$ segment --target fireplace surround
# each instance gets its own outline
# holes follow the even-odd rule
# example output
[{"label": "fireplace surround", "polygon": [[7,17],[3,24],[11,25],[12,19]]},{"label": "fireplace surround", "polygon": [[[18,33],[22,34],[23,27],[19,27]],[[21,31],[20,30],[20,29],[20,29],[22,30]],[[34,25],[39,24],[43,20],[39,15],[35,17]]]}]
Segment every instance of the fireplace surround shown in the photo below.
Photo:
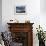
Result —
[{"label": "fireplace surround", "polygon": [[15,44],[15,46],[33,46],[33,30],[31,29],[33,29],[32,25],[34,24],[32,23],[6,23],[9,25],[8,28],[11,33],[12,37],[12,40]]}]

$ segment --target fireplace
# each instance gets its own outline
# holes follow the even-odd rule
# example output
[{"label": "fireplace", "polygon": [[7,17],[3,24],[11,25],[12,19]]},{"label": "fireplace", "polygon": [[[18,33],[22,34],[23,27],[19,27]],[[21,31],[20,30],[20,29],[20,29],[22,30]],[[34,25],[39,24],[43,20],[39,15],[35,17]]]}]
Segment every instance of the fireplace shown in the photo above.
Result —
[{"label": "fireplace", "polygon": [[15,46],[33,46],[33,29],[32,31],[33,26],[32,28],[33,23],[8,23],[9,27],[8,26],[10,33],[11,31],[12,39],[12,40],[15,44]]},{"label": "fireplace", "polygon": [[12,32],[12,41],[15,42],[16,45],[21,46],[28,46],[28,32]]}]

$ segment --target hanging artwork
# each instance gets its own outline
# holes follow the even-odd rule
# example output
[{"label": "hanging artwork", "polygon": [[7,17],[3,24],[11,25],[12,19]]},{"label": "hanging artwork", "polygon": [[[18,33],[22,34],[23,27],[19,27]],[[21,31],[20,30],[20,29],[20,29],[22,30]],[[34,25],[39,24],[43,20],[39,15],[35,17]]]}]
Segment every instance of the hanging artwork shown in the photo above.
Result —
[{"label": "hanging artwork", "polygon": [[26,12],[26,7],[24,6],[16,6],[15,9],[15,14],[25,14]]}]

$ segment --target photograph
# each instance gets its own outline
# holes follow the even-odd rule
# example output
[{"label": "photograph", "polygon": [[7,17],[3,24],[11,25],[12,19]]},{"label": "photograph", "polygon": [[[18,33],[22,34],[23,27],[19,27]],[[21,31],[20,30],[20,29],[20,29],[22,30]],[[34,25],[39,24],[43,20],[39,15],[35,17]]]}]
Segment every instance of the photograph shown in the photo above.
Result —
[{"label": "photograph", "polygon": [[16,13],[25,13],[26,12],[25,7],[26,6],[16,6]]}]

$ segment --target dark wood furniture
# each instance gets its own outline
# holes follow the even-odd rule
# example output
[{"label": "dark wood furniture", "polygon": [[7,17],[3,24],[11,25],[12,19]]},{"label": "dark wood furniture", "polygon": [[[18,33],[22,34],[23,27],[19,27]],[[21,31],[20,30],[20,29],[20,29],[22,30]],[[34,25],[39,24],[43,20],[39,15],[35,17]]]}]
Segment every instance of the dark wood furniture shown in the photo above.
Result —
[{"label": "dark wood furniture", "polygon": [[23,44],[22,46],[33,46],[33,29],[32,31],[33,26],[32,28],[33,23],[6,23],[10,26],[8,27],[9,29],[10,32],[11,30],[12,36],[13,41],[20,43],[24,43]]}]

